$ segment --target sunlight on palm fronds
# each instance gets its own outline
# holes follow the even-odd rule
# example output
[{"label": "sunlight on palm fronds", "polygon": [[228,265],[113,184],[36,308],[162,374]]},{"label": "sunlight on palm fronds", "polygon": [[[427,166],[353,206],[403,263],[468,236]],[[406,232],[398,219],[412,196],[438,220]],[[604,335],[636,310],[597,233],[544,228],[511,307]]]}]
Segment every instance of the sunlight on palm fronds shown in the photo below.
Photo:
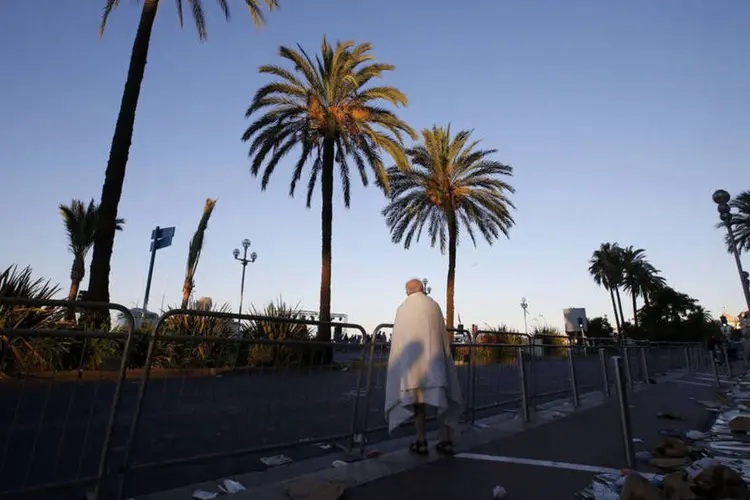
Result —
[{"label": "sunlight on palm fronds", "polygon": [[412,129],[382,105],[407,106],[407,97],[396,88],[384,86],[366,86],[370,81],[395,68],[391,65],[373,62],[370,43],[338,42],[334,48],[323,38],[320,54],[313,59],[300,46],[298,51],[285,47],[279,48],[279,55],[292,64],[293,71],[274,65],[263,65],[258,71],[280,79],[259,89],[246,113],[247,118],[262,112],[243,134],[242,140],[251,143],[249,153],[252,160],[251,173],[257,176],[265,162],[261,184],[264,190],[277,164],[295,146],[301,146],[301,151],[294,170],[289,192],[292,197],[306,164],[312,163],[307,185],[307,204],[309,208],[318,176],[338,163],[345,207],[350,205],[350,160],[354,163],[363,185],[368,185],[367,167],[371,170],[379,187],[388,192],[388,179],[380,152],[386,152],[401,168],[408,169],[408,162],[403,151],[402,141],[404,134],[414,137]]},{"label": "sunlight on palm fronds", "polygon": [[216,199],[207,199],[205,203],[201,219],[190,243],[186,269],[186,274],[183,289],[183,296],[181,308],[187,308],[190,299],[195,285],[194,280],[203,246],[205,232],[207,228],[207,225],[216,204]]},{"label": "sunlight on palm fronds", "polygon": [[452,136],[449,126],[422,130],[423,143],[406,151],[411,160],[412,168],[409,172],[392,166],[388,172],[392,187],[391,201],[383,211],[394,243],[404,242],[404,247],[408,249],[415,238],[419,241],[423,228],[427,230],[432,246],[438,245],[442,253],[447,249],[451,220],[455,227],[457,240],[464,230],[475,246],[478,231],[490,245],[502,234],[507,237],[515,221],[509,211],[515,207],[507,195],[516,191],[501,177],[512,176],[512,167],[490,159],[490,155],[496,153],[495,149],[481,150],[477,148],[481,141],[469,141],[472,132],[464,130]]}]

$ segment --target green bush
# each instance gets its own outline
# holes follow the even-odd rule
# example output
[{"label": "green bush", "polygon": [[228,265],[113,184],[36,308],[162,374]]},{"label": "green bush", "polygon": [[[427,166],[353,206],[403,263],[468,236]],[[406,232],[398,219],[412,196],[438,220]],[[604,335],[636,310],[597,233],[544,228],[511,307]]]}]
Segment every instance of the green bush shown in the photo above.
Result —
[{"label": "green bush", "polygon": [[[549,325],[535,325],[532,329],[532,336],[535,345],[543,345],[541,355],[545,357],[567,357],[568,351],[570,344],[570,338],[562,333],[560,329]],[[535,352],[540,352],[535,347]]]},{"label": "green bush", "polygon": [[[5,335],[0,335],[0,348],[4,351],[0,357],[0,372],[10,374],[34,371],[65,369],[68,360],[66,355],[70,352],[71,339],[45,337],[11,338]],[[20,269],[14,265],[5,269],[0,275],[0,297],[23,298],[42,300],[53,299],[59,290],[59,286],[41,278],[34,278],[30,266]],[[0,304],[0,328],[24,329],[35,330],[60,328],[60,324],[64,316],[64,311],[57,307],[36,307]]]},{"label": "green bush", "polygon": [[[246,338],[261,340],[301,342],[300,344],[286,345],[251,344],[248,349],[247,362],[249,366],[261,366],[286,367],[307,365],[320,361],[326,346],[309,342],[313,334],[308,326],[297,323],[284,323],[258,320],[250,323],[244,331]],[[280,298],[274,302],[270,302],[262,309],[252,308],[252,315],[290,319],[294,319],[301,316],[301,308],[297,306],[289,306]]]}]

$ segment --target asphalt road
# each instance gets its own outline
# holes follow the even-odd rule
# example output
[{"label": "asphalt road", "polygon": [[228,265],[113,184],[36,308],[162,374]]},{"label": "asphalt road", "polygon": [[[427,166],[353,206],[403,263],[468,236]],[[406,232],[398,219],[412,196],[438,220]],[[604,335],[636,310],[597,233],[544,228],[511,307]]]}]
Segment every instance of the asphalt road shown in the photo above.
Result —
[{"label": "asphalt road", "polygon": [[[569,500],[590,483],[594,473],[515,463],[502,463],[485,460],[455,458],[438,461],[364,485],[346,492],[344,496],[345,500],[364,500],[388,498],[392,500],[410,500],[416,498],[462,499],[467,498],[492,498],[492,489],[500,484],[506,489],[509,499],[530,499]],[[612,397],[604,405],[578,413],[548,424],[469,450],[474,454],[561,462],[619,469],[625,466],[617,397]],[[694,429],[706,430],[715,415],[707,411],[693,399],[714,399],[715,389],[702,378],[694,384],[675,382],[654,385],[631,395],[631,415],[633,435],[644,442],[636,445],[636,450],[651,450],[658,442],[660,429],[683,431]],[[660,411],[679,416],[681,420],[663,420],[657,416]],[[639,463],[638,469],[645,472],[659,472]]]},{"label": "asphalt road", "polygon": [[[353,424],[361,431],[366,415],[369,445],[388,438],[383,415],[386,353],[378,353],[371,377],[371,390],[367,406],[361,390],[356,421],[353,416],[359,369],[350,364],[359,356],[336,354],[339,366],[335,371],[313,368],[300,372],[258,372],[206,377],[153,379],[148,385],[132,456],[137,468],[127,476],[126,492],[129,497],[266,467],[259,458],[282,453],[295,460],[331,453],[316,444],[331,443],[349,433]],[[115,384],[109,381],[23,381],[0,380],[0,493],[27,487],[95,475]],[[474,413],[478,417],[519,408],[520,374],[515,364],[478,366],[474,373],[476,407],[486,408]],[[540,395],[531,401],[535,404],[567,396],[570,392],[568,359],[536,359],[526,367],[530,393]],[[110,464],[121,463],[140,382],[125,382],[110,455]],[[580,354],[574,358],[578,387],[599,389],[603,383],[599,356]],[[267,447],[267,451],[244,453],[231,458],[212,458],[193,463],[155,468],[149,464],[213,453],[230,453]],[[47,493],[42,498],[80,498],[80,487],[55,496]],[[462,387],[468,387],[469,372],[466,366],[457,366]],[[634,378],[640,377],[637,359],[632,358]],[[367,377],[362,375],[363,389]]]}]

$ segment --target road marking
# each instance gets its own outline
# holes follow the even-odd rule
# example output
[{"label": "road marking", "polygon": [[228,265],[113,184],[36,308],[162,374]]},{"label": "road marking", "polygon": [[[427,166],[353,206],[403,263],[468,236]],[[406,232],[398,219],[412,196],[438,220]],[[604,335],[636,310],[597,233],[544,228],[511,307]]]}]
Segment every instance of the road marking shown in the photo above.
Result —
[{"label": "road marking", "polygon": [[468,453],[455,454],[455,458],[462,458],[474,460],[478,460],[536,466],[587,472],[598,474],[619,474],[620,470],[610,468],[561,462],[545,460],[530,459],[515,457],[499,456],[482,454]]},{"label": "road marking", "polygon": [[705,383],[689,381],[685,380],[674,380],[674,382],[699,386],[708,387],[713,387],[714,384]]}]

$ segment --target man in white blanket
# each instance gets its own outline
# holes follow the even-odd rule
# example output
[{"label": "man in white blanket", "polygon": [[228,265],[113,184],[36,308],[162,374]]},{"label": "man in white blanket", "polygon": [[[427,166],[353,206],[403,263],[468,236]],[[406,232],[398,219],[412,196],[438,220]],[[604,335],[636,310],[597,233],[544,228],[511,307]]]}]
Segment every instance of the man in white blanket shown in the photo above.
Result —
[{"label": "man in white blanket", "polygon": [[390,432],[413,418],[417,433],[417,440],[408,447],[414,454],[428,455],[425,424],[427,410],[436,410],[440,426],[440,438],[436,448],[439,453],[453,454],[451,428],[456,428],[463,409],[463,403],[456,370],[452,359],[447,331],[440,306],[424,293],[423,284],[415,278],[406,283],[407,297],[397,310],[391,341],[392,345],[388,365],[385,410]]}]

